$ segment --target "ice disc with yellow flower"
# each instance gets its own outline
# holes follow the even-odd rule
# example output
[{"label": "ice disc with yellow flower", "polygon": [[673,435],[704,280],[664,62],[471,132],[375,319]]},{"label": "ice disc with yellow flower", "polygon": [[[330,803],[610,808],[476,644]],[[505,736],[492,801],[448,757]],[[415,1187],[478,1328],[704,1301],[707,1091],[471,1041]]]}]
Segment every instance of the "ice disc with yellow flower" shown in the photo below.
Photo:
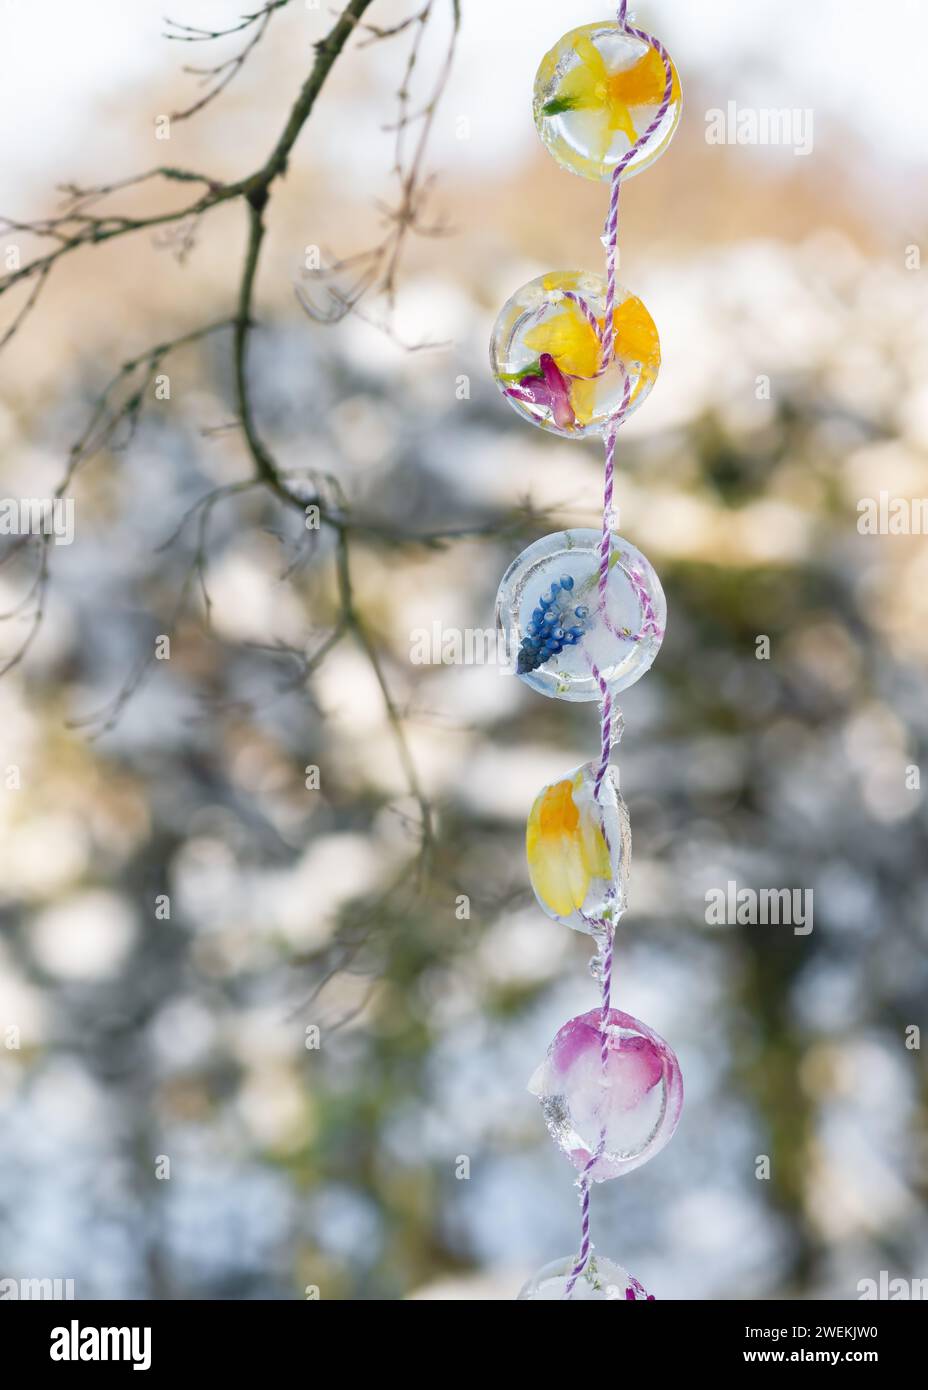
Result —
[{"label": "ice disc with yellow flower", "polygon": [[595,794],[596,766],[589,762],[543,789],[535,799],[527,824],[526,846],[530,879],[538,903],[552,919],[591,936],[613,928],[626,907],[626,891],[631,845],[628,811],[618,789],[618,775],[612,766],[606,770],[598,800]]},{"label": "ice disc with yellow flower", "polygon": [[[570,171],[595,180],[609,179],[623,156],[644,137],[663,106],[667,92],[667,71],[661,53],[638,37],[614,25],[598,22],[569,31],[542,59],[534,84],[533,115],[541,138],[558,163]],[[668,146],[681,116],[682,96],[679,78],[671,61],[669,103],[656,128],[632,157],[622,174],[624,180],[653,163]]]},{"label": "ice disc with yellow flower", "polygon": [[607,361],[602,340],[605,319],[606,283],[600,276],[583,272],[553,272],[530,281],[506,302],[496,322],[491,342],[491,365],[497,385],[512,406],[531,423],[569,438],[601,433],[624,407],[624,417],[642,403],[654,384],[660,365],[660,347],[656,326],[641,300],[617,285],[613,316],[613,355]]}]

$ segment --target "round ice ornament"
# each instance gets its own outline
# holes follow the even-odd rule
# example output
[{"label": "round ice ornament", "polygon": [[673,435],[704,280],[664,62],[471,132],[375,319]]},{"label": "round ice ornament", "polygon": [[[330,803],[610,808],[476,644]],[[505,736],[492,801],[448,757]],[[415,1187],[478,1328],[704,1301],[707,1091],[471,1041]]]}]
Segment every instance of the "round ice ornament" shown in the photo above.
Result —
[{"label": "round ice ornament", "polygon": [[530,880],[539,904],[552,919],[577,930],[595,936],[616,923],[626,908],[626,889],[631,848],[628,811],[618,789],[617,771],[610,766],[605,772],[597,799],[595,792],[597,768],[589,762],[543,789],[537,796],[528,817],[526,843]]},{"label": "round ice ornament", "polygon": [[606,1026],[607,1052],[605,1069],[602,1062],[601,1009],[570,1020],[559,1031],[528,1087],[540,1100],[551,1136],[579,1171],[586,1171],[589,1160],[600,1152],[586,1176],[597,1182],[615,1178],[640,1166],[658,1153],[672,1137],[682,1108],[683,1088],[679,1064],[669,1045],[646,1025],[617,1010],[609,1010]]},{"label": "round ice ornament", "polygon": [[[570,1295],[570,1301],[654,1301],[654,1296],[648,1293],[640,1283],[617,1263],[592,1254],[585,1268],[575,1283]],[[560,1301],[564,1298],[568,1282],[576,1259],[575,1255],[550,1262],[527,1281],[518,1295],[517,1301],[526,1300]]]},{"label": "round ice ornament", "polygon": [[[635,145],[639,146],[620,175],[624,180],[646,168],[664,152],[674,133],[683,107],[680,80],[670,59],[671,85],[668,93],[667,68],[660,52],[636,34],[602,21],[570,30],[542,59],[534,83],[533,114],[540,137],[557,162],[573,173],[595,180],[608,180],[619,163]],[[656,128],[644,138],[656,120]]]},{"label": "round ice ornament", "polygon": [[606,282],[599,276],[584,272],[553,272],[530,281],[506,302],[496,322],[491,341],[491,367],[498,387],[521,416],[540,427],[566,437],[582,437],[601,432],[619,417],[624,418],[645,399],[655,382],[660,365],[660,346],[656,326],[641,300],[622,287],[616,286],[613,317],[613,355],[606,363],[602,341],[606,309]]},{"label": "round ice ornament", "polygon": [[503,577],[497,596],[496,625],[522,679],[539,693],[571,701],[599,701],[601,693],[595,667],[613,695],[633,684],[650,668],[661,645],[666,621],[666,602],[658,577],[645,557],[626,540],[612,534],[604,593],[600,585],[602,534],[589,528],[557,532],[534,543],[520,554]]}]

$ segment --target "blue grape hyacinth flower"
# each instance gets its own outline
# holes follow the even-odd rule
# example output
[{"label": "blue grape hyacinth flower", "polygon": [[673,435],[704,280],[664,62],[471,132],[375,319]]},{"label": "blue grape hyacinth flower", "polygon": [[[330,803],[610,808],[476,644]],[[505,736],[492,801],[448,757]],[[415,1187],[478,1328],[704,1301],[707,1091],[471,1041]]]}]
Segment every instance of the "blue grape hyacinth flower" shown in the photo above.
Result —
[{"label": "blue grape hyacinth flower", "polygon": [[571,592],[574,587],[574,577],[567,575],[552,583],[550,590],[543,595],[532,612],[518,653],[517,674],[528,674],[562,652],[566,646],[575,646],[585,633],[589,610],[583,606],[571,607]]}]

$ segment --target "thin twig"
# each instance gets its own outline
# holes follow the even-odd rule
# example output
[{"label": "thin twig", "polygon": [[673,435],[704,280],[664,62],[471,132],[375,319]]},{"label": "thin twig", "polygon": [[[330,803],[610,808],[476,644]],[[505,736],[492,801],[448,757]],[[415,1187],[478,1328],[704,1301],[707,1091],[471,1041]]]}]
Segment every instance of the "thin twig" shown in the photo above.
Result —
[{"label": "thin twig", "polygon": [[[358,313],[361,300],[368,296],[384,296],[388,310],[388,320],[379,326],[399,343],[392,325],[392,313],[401,261],[409,236],[436,237],[447,235],[450,229],[442,222],[428,223],[423,215],[435,182],[424,174],[424,164],[435,115],[448,82],[458,39],[461,18],[459,0],[451,0],[451,34],[438,78],[425,105],[414,114],[410,114],[411,86],[426,30],[436,11],[437,0],[428,0],[422,8],[397,25],[385,30],[368,24],[361,26],[370,36],[360,47],[414,30],[397,96],[397,119],[384,128],[395,133],[393,174],[399,187],[396,203],[379,206],[388,230],[377,244],[352,256],[336,258],[326,266],[309,273],[309,278],[322,286],[326,297],[321,305],[297,285],[296,294],[307,316],[324,323],[337,323],[351,313]],[[418,123],[420,128],[411,153],[407,155],[406,136],[411,126]],[[428,344],[401,345],[412,351]],[[346,274],[350,275],[350,283],[343,284]]]},{"label": "thin twig", "polygon": [[[234,316],[161,342],[123,364],[98,399],[82,435],[73,446],[56,497],[63,496],[80,467],[104,448],[125,448],[137,427],[148,388],[166,356],[223,328],[231,327],[234,386],[241,431],[254,469],[251,477],[215,489],[191,507],[164,546],[172,545],[192,519],[197,525],[197,545],[166,630],[173,637],[196,588],[209,621],[210,599],[206,579],[209,523],[214,507],[225,498],[261,485],[289,508],[319,507],[320,521],[336,533],[336,575],[340,607],[334,629],[301,669],[301,681],[307,680],[346,633],[354,635],[376,678],[409,791],[419,808],[423,861],[433,841],[432,812],[420,781],[406,733],[403,715],[392,693],[382,657],[354,604],[349,571],[349,534],[425,546],[440,546],[453,532],[406,536],[368,519],[351,517],[337,487],[334,508],[322,494],[319,475],[310,496],[278,465],[261,434],[256,421],[247,366],[256,275],[265,232],[264,215],[276,180],[285,174],[292,149],[338,56],[360,25],[373,0],[350,0],[327,36],[316,45],[314,63],[264,164],[249,177],[224,185],[191,171],[166,166],[90,188],[67,185],[67,209],[57,217],[31,223],[6,222],[7,226],[54,242],[54,247],[0,278],[0,297],[20,282],[37,281],[0,346],[11,338],[35,306],[56,262],[77,250],[145,230],[192,224],[221,203],[242,199],[248,218],[246,249]],[[452,0],[453,34],[439,81],[427,107],[411,159],[404,165],[403,135],[408,115],[405,96],[397,142],[402,202],[391,214],[393,227],[380,253],[381,286],[392,293],[403,242],[408,230],[424,231],[419,214],[422,164],[428,131],[449,70],[460,19],[458,0]],[[206,189],[196,201],[181,208],[140,217],[96,211],[100,203],[113,194],[157,178],[170,182],[201,182]],[[209,31],[175,23],[172,37],[193,43],[255,28],[243,53],[214,70],[222,79],[187,115],[201,108],[229,82],[265,31],[271,15],[288,0],[273,0],[226,31]],[[96,737],[111,729],[149,672],[155,656],[153,645],[117,694],[103,709],[76,722],[78,727],[96,726]],[[49,577],[47,536],[42,538],[41,563],[27,599],[35,601],[33,624],[25,641],[0,672],[21,662],[41,626]],[[415,27],[414,45],[403,84],[405,88],[436,0],[432,0],[393,33]],[[118,443],[117,434],[124,423],[127,437]]]},{"label": "thin twig", "polygon": [[222,38],[254,27],[255,31],[243,48],[235,55],[210,67],[185,66],[184,71],[202,78],[208,89],[203,96],[186,108],[171,115],[172,122],[186,120],[201,111],[223,92],[242,69],[253,51],[261,41],[275,11],[286,6],[290,0],[267,0],[260,10],[243,16],[239,23],[223,30],[207,30],[168,19],[164,21],[176,32],[165,32],[165,38],[182,42],[204,42]]}]

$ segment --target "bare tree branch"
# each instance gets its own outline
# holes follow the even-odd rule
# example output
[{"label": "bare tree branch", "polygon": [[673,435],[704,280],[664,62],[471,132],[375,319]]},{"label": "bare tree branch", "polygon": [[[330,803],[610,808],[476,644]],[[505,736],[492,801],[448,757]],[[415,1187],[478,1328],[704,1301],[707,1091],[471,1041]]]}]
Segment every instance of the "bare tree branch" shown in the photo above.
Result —
[{"label": "bare tree branch", "polygon": [[[355,311],[365,295],[383,295],[392,311],[403,253],[409,236],[432,237],[447,235],[450,229],[441,222],[428,223],[423,215],[435,181],[424,174],[424,162],[435,116],[451,72],[460,26],[460,0],[451,0],[451,33],[442,67],[424,108],[410,115],[411,85],[427,27],[437,12],[437,0],[428,0],[419,11],[388,30],[366,24],[358,25],[371,35],[362,46],[413,30],[413,36],[397,95],[397,120],[384,128],[395,132],[393,173],[399,188],[396,204],[380,206],[387,231],[380,241],[366,250],[344,258],[336,258],[327,266],[306,274],[324,289],[325,301],[319,305],[299,286],[294,287],[300,303],[310,317],[324,323],[335,323]],[[407,152],[407,134],[412,124],[421,125],[411,151]],[[380,326],[395,338],[390,321]],[[412,351],[427,344],[401,345]]]},{"label": "bare tree branch", "polygon": [[290,0],[268,0],[259,10],[243,16],[239,23],[223,30],[212,30],[199,28],[168,19],[164,22],[175,32],[166,32],[165,37],[171,40],[185,42],[204,42],[222,38],[254,28],[254,32],[243,48],[235,55],[215,65],[205,67],[185,66],[183,71],[202,78],[207,90],[203,96],[187,108],[171,114],[171,120],[178,121],[188,119],[202,110],[221,94],[241,70],[255,48],[263,38],[274,12],[286,6]]},{"label": "bare tree branch", "polygon": [[[173,544],[191,520],[197,526],[195,550],[165,632],[174,635],[194,592],[199,592],[209,624],[210,600],[206,579],[209,523],[214,507],[223,499],[262,485],[280,502],[303,513],[311,505],[319,508],[320,521],[336,534],[336,585],[340,607],[332,633],[298,667],[299,684],[305,684],[345,634],[353,635],[375,675],[409,792],[419,808],[423,860],[433,841],[432,812],[411,753],[402,712],[390,687],[383,659],[355,605],[350,580],[349,539],[352,534],[385,543],[437,546],[465,531],[415,535],[394,531],[373,519],[352,516],[337,486],[325,497],[319,474],[308,496],[302,482],[281,470],[262,436],[256,421],[248,369],[256,276],[265,232],[265,215],[275,182],[285,174],[291,152],[340,53],[361,24],[373,0],[349,0],[328,35],[316,45],[314,63],[264,164],[247,177],[226,185],[194,171],[165,166],[88,188],[66,184],[64,210],[54,217],[32,222],[5,221],[4,226],[53,243],[52,247],[0,278],[0,297],[21,283],[35,281],[27,300],[0,340],[0,348],[12,338],[35,307],[57,261],[78,250],[142,231],[182,227],[181,249],[189,243],[189,228],[218,205],[241,199],[248,216],[245,255],[233,317],[184,332],[127,360],[102,392],[79,439],[73,445],[56,497],[63,496],[81,465],[104,449],[124,449],[136,430],[147,392],[166,356],[225,328],[232,328],[232,361],[238,421],[253,468],[252,476],[213,490],[191,507],[164,546]],[[380,39],[411,29],[415,32],[400,91],[395,161],[401,199],[387,214],[391,229],[379,249],[360,258],[364,290],[375,283],[392,298],[406,234],[435,235],[421,219],[421,202],[430,184],[421,177],[427,138],[450,69],[460,21],[459,0],[451,0],[452,36],[438,81],[424,110],[410,117],[408,86],[436,0],[428,0],[421,10],[391,31],[368,31]],[[274,12],[289,0],[271,0],[227,30],[202,30],[168,20],[177,41],[202,42],[252,30],[244,50],[203,75],[217,79],[203,98],[176,120],[203,108],[233,79],[264,34]],[[177,209],[137,217],[104,210],[109,197],[153,180],[204,185],[199,198]],[[153,645],[109,704],[76,723],[94,727],[97,737],[111,728],[152,667]],[[33,623],[26,638],[0,673],[21,662],[41,625],[49,577],[47,536],[41,539],[41,564],[25,602],[34,602]],[[408,158],[404,136],[413,121],[421,126]]]}]

